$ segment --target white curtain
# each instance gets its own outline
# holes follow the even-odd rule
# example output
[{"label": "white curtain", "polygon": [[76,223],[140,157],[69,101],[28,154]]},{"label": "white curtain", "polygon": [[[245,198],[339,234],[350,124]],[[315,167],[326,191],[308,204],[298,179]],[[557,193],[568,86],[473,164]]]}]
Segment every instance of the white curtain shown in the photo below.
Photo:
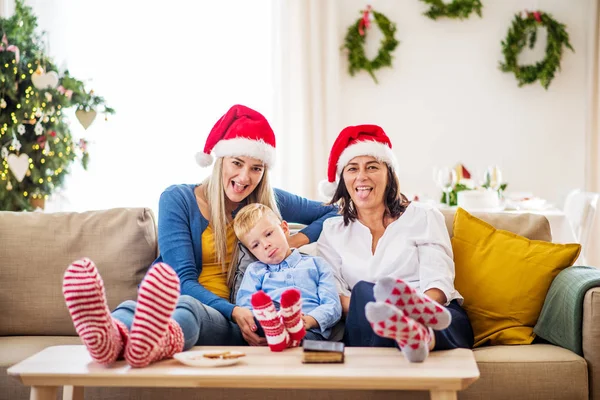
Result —
[{"label": "white curtain", "polygon": [[[587,115],[587,123],[586,186],[586,191],[600,192],[600,0],[596,0],[592,2],[590,16],[591,16],[589,52],[590,56],[589,79],[589,97]],[[587,258],[588,264],[600,267],[600,209],[596,214],[595,223],[592,232],[592,236],[589,241],[590,245]]]},{"label": "white curtain", "polygon": [[340,87],[340,41],[335,0],[286,0],[275,2],[274,16],[276,37],[275,50],[275,127],[278,137],[283,139],[278,147],[279,161],[275,172],[280,179],[282,188],[313,199],[318,199],[318,182],[326,177],[326,168],[329,150],[339,130],[337,109]]}]

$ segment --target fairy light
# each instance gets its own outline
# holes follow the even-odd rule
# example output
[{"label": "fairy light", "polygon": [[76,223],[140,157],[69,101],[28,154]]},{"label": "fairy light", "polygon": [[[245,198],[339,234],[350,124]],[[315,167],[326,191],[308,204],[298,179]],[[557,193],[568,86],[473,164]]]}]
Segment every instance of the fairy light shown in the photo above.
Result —
[{"label": "fairy light", "polygon": [[45,160],[43,157],[40,161],[41,164],[45,164]]},{"label": "fairy light", "polygon": [[48,182],[52,182],[52,177],[50,176],[48,176],[47,179]]},{"label": "fairy light", "polygon": [[42,184],[44,182],[43,179],[44,178],[40,178],[38,181],[39,184]]},{"label": "fairy light", "polygon": [[26,191],[24,191],[23,194],[24,197],[27,197],[28,196],[28,192]]}]

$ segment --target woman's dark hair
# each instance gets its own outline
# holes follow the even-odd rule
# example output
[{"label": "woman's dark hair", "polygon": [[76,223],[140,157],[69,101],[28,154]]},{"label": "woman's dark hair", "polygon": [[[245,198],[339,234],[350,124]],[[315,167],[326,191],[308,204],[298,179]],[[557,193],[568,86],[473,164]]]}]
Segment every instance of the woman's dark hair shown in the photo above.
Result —
[{"label": "woman's dark hair", "polygon": [[[399,190],[399,181],[392,167],[386,164],[388,173],[387,185],[384,195],[385,212],[383,218],[388,217],[396,219],[403,213],[410,202]],[[350,195],[347,190],[344,180],[344,172],[342,171],[338,185],[332,199],[328,204],[339,204],[339,212],[343,217],[344,223],[347,227],[350,221],[354,222],[358,217],[357,212],[351,199]]]}]

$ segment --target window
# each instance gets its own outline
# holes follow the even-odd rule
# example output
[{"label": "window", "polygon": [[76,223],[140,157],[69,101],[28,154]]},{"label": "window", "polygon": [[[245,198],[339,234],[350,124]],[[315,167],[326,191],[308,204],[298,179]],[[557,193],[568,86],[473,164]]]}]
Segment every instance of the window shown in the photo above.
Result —
[{"label": "window", "polygon": [[105,122],[101,114],[87,131],[83,130],[72,113],[71,126],[74,137],[83,136],[89,140],[90,163],[87,171],[74,164],[63,191],[48,202],[48,211],[78,211],[116,207],[151,207],[156,213],[160,194],[167,186],[177,183],[197,183],[209,174],[211,168],[201,168],[195,162],[195,152],[202,151],[206,137],[215,122],[232,104],[241,103],[261,111],[270,121],[273,117],[272,42],[272,2],[257,0],[222,0],[211,2],[176,0],[155,3],[141,0],[80,1],[76,0],[28,0],[38,17],[40,28],[45,30],[50,53],[59,66],[68,67],[73,76],[83,80],[89,78],[88,89],[95,89],[117,113]]}]

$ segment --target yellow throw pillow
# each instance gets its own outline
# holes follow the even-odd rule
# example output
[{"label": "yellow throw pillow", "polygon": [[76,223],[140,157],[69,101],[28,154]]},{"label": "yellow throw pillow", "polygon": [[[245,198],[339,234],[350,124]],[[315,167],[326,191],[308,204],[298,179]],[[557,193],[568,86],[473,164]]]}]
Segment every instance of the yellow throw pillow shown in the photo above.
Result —
[{"label": "yellow throw pillow", "polygon": [[578,257],[581,248],[580,244],[560,244],[528,239],[507,231],[499,230],[459,208],[455,214],[452,243],[456,268],[455,286],[464,298],[463,307],[467,312],[473,328],[475,339],[475,347],[487,344],[497,345],[530,344],[535,337],[533,330],[539,316],[548,290],[553,280],[560,271],[572,265]]}]

